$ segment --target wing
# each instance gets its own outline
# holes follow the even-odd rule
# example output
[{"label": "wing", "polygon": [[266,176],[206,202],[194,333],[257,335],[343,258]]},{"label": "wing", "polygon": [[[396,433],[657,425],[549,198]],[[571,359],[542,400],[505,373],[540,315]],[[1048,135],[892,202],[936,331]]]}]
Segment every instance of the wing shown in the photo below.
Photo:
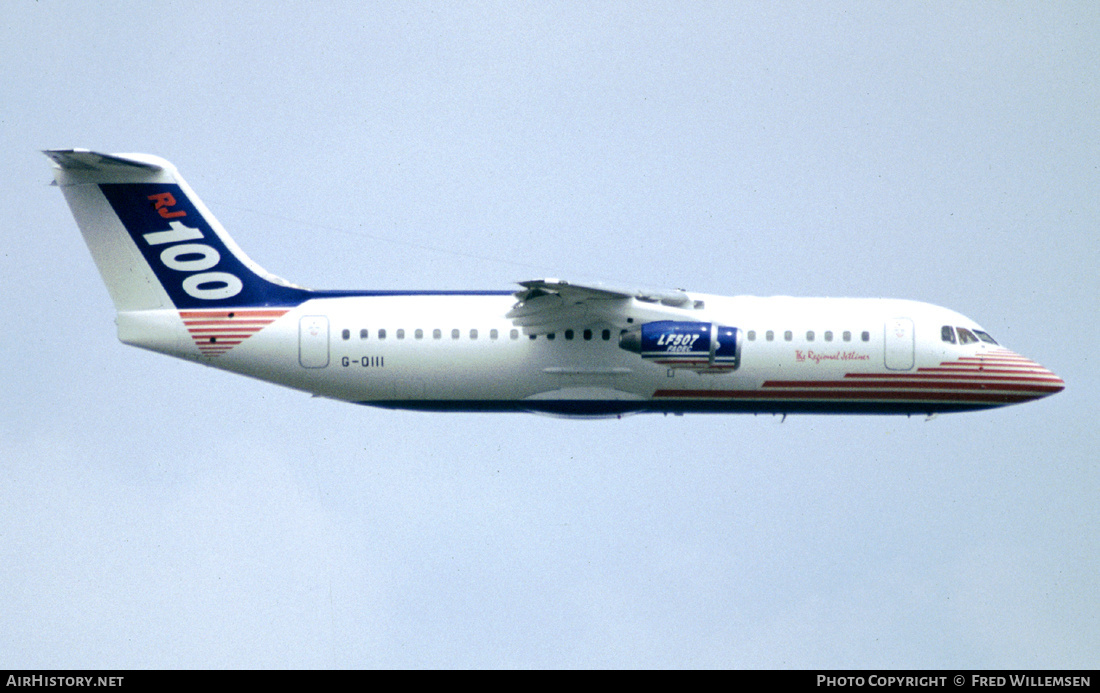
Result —
[{"label": "wing", "polygon": [[506,316],[516,325],[523,328],[525,334],[545,334],[571,328],[575,329],[600,324],[609,324],[622,328],[648,321],[665,319],[698,320],[689,313],[703,307],[702,301],[693,300],[686,292],[679,290],[654,290],[631,288],[598,283],[580,284],[558,279],[541,279],[519,282],[523,289],[515,294],[518,301]]}]

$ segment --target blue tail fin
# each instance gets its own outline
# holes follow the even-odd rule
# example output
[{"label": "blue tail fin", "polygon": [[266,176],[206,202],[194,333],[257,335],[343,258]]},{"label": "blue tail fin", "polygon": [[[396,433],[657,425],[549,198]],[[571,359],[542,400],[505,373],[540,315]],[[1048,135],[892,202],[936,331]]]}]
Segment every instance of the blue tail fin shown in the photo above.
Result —
[{"label": "blue tail fin", "polygon": [[312,291],[292,285],[264,271],[244,254],[169,162],[149,155],[106,155],[83,150],[51,150],[44,153],[55,163],[55,175],[119,312],[173,307],[185,309],[298,305],[312,296]]}]

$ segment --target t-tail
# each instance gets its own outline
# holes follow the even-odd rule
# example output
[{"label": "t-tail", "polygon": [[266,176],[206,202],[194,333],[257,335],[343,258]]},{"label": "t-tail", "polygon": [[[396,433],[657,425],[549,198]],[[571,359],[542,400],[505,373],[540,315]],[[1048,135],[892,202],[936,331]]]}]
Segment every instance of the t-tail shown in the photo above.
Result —
[{"label": "t-tail", "polygon": [[[119,338],[126,343],[193,358],[196,344],[203,357],[214,357],[230,349],[279,316],[313,296],[313,291],[292,285],[262,269],[242,252],[169,161],[145,154],[102,154],[80,149],[44,151],[54,164],[56,182],[61,188],[119,314]],[[180,319],[186,325],[190,339],[180,342]]]}]

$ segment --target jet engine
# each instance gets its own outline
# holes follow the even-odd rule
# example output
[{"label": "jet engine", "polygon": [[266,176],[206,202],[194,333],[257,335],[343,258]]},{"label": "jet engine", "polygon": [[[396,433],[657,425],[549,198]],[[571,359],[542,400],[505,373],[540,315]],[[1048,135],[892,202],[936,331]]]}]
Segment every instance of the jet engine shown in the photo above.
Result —
[{"label": "jet engine", "polygon": [[674,369],[687,369],[702,374],[717,374],[729,372],[738,368],[740,359],[741,339],[739,328],[723,326],[708,322],[654,321],[624,332],[619,337],[619,348],[638,354],[645,360]]}]

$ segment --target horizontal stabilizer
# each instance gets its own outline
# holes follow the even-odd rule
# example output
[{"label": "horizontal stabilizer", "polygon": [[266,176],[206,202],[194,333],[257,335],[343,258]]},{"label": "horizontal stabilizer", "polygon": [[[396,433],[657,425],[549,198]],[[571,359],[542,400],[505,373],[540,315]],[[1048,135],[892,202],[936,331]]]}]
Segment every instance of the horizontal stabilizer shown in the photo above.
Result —
[{"label": "horizontal stabilizer", "polygon": [[165,168],[163,160],[145,155],[125,155],[97,153],[86,149],[69,149],[67,150],[44,150],[43,153],[48,157],[61,169],[73,171],[114,171],[122,167],[156,170]]}]

